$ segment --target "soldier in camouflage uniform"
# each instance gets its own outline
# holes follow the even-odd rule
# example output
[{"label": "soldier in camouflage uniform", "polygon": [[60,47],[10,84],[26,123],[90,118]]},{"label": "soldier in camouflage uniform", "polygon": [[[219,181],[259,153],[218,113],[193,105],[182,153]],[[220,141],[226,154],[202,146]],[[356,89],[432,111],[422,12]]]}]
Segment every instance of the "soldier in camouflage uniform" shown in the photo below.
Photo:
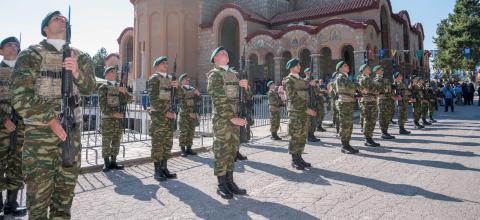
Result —
[{"label": "soldier in camouflage uniform", "polygon": [[193,140],[195,132],[195,128],[199,125],[199,116],[198,107],[201,100],[200,92],[192,86],[190,84],[190,78],[186,73],[179,76],[179,81],[181,82],[181,86],[179,90],[179,104],[180,108],[179,119],[180,131],[179,144],[181,148],[181,156],[186,157],[189,155],[197,155],[197,153],[192,150]]},{"label": "soldier in camouflage uniform", "polygon": [[413,106],[413,115],[415,128],[419,129],[423,129],[425,127],[421,125],[420,126],[419,121],[421,117],[421,110],[422,106],[421,105],[421,101],[423,96],[423,92],[422,91],[421,86],[419,83],[419,77],[414,77],[410,86],[410,90],[412,94],[412,98],[411,102]]},{"label": "soldier in camouflage uniform", "polygon": [[406,130],[404,126],[408,116],[408,106],[410,101],[412,101],[411,98],[411,93],[404,82],[403,81],[403,76],[398,72],[397,71],[394,75],[394,79],[395,97],[398,103],[398,116],[399,134],[403,135],[407,135],[411,133],[411,132]]},{"label": "soldier in camouflage uniform", "polygon": [[116,81],[117,67],[111,66],[105,69],[104,73],[107,83],[102,84],[98,89],[100,109],[102,114],[102,156],[104,159],[104,172],[113,169],[120,170],[124,168],[123,165],[117,164],[116,159],[118,155],[122,136],[124,115],[120,111],[120,107],[121,103],[129,103],[132,98],[125,87],[120,87]]},{"label": "soldier in camouflage uniform", "polygon": [[421,116],[423,124],[423,126],[427,125],[431,125],[431,123],[426,120],[426,119],[428,115],[428,111],[430,104],[430,97],[431,95],[427,85],[423,79],[420,79],[420,86],[423,94],[421,102]]},{"label": "soldier in camouflage uniform", "polygon": [[[80,154],[81,150],[80,133],[80,123],[82,119],[80,111],[80,95],[89,95],[95,90],[95,81],[92,62],[89,55],[71,47],[71,56],[62,61],[66,32],[66,19],[58,10],[48,14],[43,20],[41,26],[42,35],[48,38],[36,45],[31,46],[19,54],[13,73],[13,106],[24,120],[25,126],[25,135],[23,147],[23,169],[27,191],[27,205],[30,219],[71,219],[70,210],[74,195],[74,190],[81,165]],[[61,109],[61,90],[62,66],[72,73],[74,96],[68,101],[75,105],[75,122],[73,132],[70,134],[76,149],[76,156],[72,167],[63,167],[62,153],[63,149],[62,144],[67,138],[67,134],[60,123],[59,116]]]},{"label": "soldier in camouflage uniform", "polygon": [[208,82],[207,87],[208,93],[212,98],[214,112],[213,113],[213,124],[214,138],[213,149],[215,157],[214,173],[218,180],[218,185],[217,192],[222,198],[227,199],[233,198],[233,194],[245,195],[247,190],[239,188],[233,179],[234,162],[240,143],[240,127],[247,124],[246,120],[238,117],[239,105],[240,99],[239,95],[240,89],[244,89],[247,96],[251,94],[247,79],[239,80],[236,72],[228,67],[229,59],[228,52],[222,47],[218,47],[211,53],[210,62],[215,64],[214,68],[208,72]]},{"label": "soldier in camouflage uniform", "polygon": [[338,120],[340,128],[339,135],[341,142],[343,146],[341,150],[342,153],[350,153],[355,154],[359,152],[359,150],[352,147],[349,142],[350,142],[353,127],[354,111],[354,106],[356,102],[355,93],[357,89],[355,84],[348,78],[348,74],[350,70],[349,66],[344,61],[340,61],[336,66],[337,75],[335,82],[335,88],[338,94],[338,98],[336,103],[339,116]]},{"label": "soldier in camouflage uniform", "polygon": [[376,75],[377,88],[379,93],[378,96],[378,104],[379,112],[378,119],[382,134],[382,139],[392,139],[396,138],[388,133],[389,123],[391,122],[392,116],[394,113],[394,99],[392,98],[393,94],[392,89],[392,83],[390,80],[383,77],[384,71],[382,66],[378,65],[373,68],[373,71]]},{"label": "soldier in camouflage uniform", "polygon": [[374,79],[371,75],[372,71],[367,64],[363,64],[359,70],[362,75],[359,80],[360,89],[362,96],[360,101],[361,111],[362,128],[365,139],[365,146],[379,147],[381,145],[373,141],[373,132],[375,128],[376,123],[378,114],[377,99],[378,94],[377,87],[376,83]]},{"label": "soldier in camouflage uniform", "polygon": [[289,142],[289,152],[292,156],[292,166],[298,170],[302,170],[311,166],[311,164],[304,161],[302,155],[306,143],[308,127],[308,117],[315,117],[316,113],[315,110],[308,107],[309,94],[308,91],[308,85],[305,80],[300,77],[299,75],[301,68],[300,63],[298,59],[292,59],[287,62],[286,67],[291,73],[283,79],[282,84],[284,85],[288,99],[288,106],[287,104],[289,118],[288,125],[288,133],[291,138]]},{"label": "soldier in camouflage uniform", "polygon": [[280,125],[280,117],[281,109],[284,105],[282,100],[280,96],[276,90],[275,89],[275,84],[272,80],[267,83],[267,87],[269,88],[268,95],[269,106],[270,116],[270,123],[271,139],[274,140],[282,140],[278,135],[277,133],[279,129]]},{"label": "soldier in camouflage uniform", "polygon": [[[0,122],[2,123],[0,126],[0,212],[4,209],[4,215],[22,216],[26,214],[26,207],[19,207],[17,200],[18,191],[23,188],[22,161],[22,149],[24,133],[24,126],[23,121],[13,109],[11,102],[12,92],[9,87],[13,68],[20,50],[20,44],[17,38],[10,37],[3,40],[0,44],[0,54],[5,58],[0,64]],[[7,189],[7,198],[4,208],[2,192]],[[16,142],[11,140],[12,135],[16,135]]]},{"label": "soldier in camouflage uniform", "polygon": [[155,72],[149,79],[147,83],[147,89],[151,105],[150,112],[151,121],[150,132],[152,139],[151,157],[154,162],[154,178],[158,181],[164,181],[168,179],[178,178],[176,174],[168,171],[167,160],[171,158],[171,151],[173,144],[173,129],[171,126],[172,121],[176,119],[176,114],[171,110],[172,94],[172,89],[178,88],[178,83],[171,75],[167,74],[168,68],[168,62],[167,57],[161,56],[154,61],[153,66]]},{"label": "soldier in camouflage uniform", "polygon": [[[312,110],[317,111],[318,108],[317,103],[318,89],[317,81],[313,79],[312,75],[312,71],[309,67],[304,70],[305,79],[304,77],[305,82],[309,85],[308,88],[309,94],[309,108],[314,109]],[[318,142],[321,140],[317,138],[316,138],[314,134],[317,128],[318,124],[318,119],[317,115],[315,116],[309,116],[308,122],[309,120],[308,127],[307,140],[310,142]],[[310,103],[312,101],[314,103]]]},{"label": "soldier in camouflage uniform", "polygon": [[433,115],[436,109],[435,110],[437,103],[437,93],[434,89],[432,84],[434,84],[433,80],[432,82],[428,83],[427,84],[428,98],[429,104],[428,111],[428,115],[430,119],[430,123],[434,123],[437,122],[437,121],[433,119]]},{"label": "soldier in camouflage uniform", "polygon": [[317,100],[317,110],[316,108],[317,114],[317,131],[323,132],[327,131],[323,128],[322,124],[325,114],[325,102],[327,91],[325,90],[325,86],[323,85],[323,81],[324,80],[320,79],[317,84],[318,84],[317,91],[317,97],[316,102]]},{"label": "soldier in camouflage uniform", "polygon": [[331,103],[332,119],[333,125],[336,129],[336,133],[338,136],[339,132],[339,124],[340,124],[338,120],[338,110],[336,106],[336,102],[338,98],[337,93],[335,86],[335,82],[337,73],[336,72],[332,74],[332,77],[330,81],[327,86],[327,89],[329,93],[331,99]]}]

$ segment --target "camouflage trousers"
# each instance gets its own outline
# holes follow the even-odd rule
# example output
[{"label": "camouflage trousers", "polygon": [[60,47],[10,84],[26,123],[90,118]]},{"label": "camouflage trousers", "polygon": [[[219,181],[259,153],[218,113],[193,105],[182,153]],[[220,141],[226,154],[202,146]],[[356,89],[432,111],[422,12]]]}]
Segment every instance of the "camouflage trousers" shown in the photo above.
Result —
[{"label": "camouflage trousers", "polygon": [[416,101],[418,102],[413,103],[413,120],[415,123],[419,123],[418,122],[422,116],[422,104],[419,103],[421,102]]},{"label": "camouflage trousers", "polygon": [[289,142],[289,146],[288,150],[290,154],[299,154],[303,153],[306,142],[308,126],[308,119],[309,119],[308,115],[304,112],[289,112],[288,131],[288,135],[291,137]]},{"label": "camouflage trousers", "polygon": [[377,101],[370,101],[366,102],[365,100],[365,102],[361,102],[361,116],[363,133],[366,138],[372,138],[373,136],[373,132],[375,128],[377,119],[378,113]]},{"label": "camouflage trousers", "polygon": [[179,121],[179,146],[185,148],[189,149],[191,148],[193,144],[193,140],[195,132],[196,123],[196,119],[191,118],[188,114],[180,114]]},{"label": "camouflage trousers", "polygon": [[421,103],[421,117],[422,119],[426,119],[427,115],[428,117],[429,103]]},{"label": "camouflage trousers", "polygon": [[280,125],[280,113],[279,111],[275,112],[270,111],[270,132],[274,133],[278,132]]},{"label": "camouflage trousers", "polygon": [[339,128],[339,124],[340,126],[339,120],[339,116],[338,112],[337,103],[336,101],[332,101],[332,119],[333,123],[338,130]]},{"label": "camouflage trousers", "polygon": [[398,123],[399,127],[404,127],[405,124],[407,120],[408,116],[408,102],[405,102],[399,101],[398,110]]},{"label": "camouflage trousers", "polygon": [[78,125],[73,134],[74,143],[77,151],[75,161],[72,167],[67,168],[62,166],[62,147],[61,140],[53,133],[49,127],[26,125],[24,145],[23,148],[23,161],[25,180],[27,188],[27,206],[30,219],[71,219],[71,207],[74,195],[74,191],[79,173],[81,162],[80,151],[81,153],[80,130]]},{"label": "camouflage trousers", "polygon": [[102,157],[104,158],[112,156],[116,157],[119,153],[120,143],[122,136],[122,120],[118,119],[110,118],[103,118],[102,121]]},{"label": "camouflage trousers", "polygon": [[339,130],[339,134],[341,141],[342,145],[349,145],[349,143],[351,139],[352,129],[353,129],[354,109],[355,103],[353,102],[337,102],[336,104],[338,111]]},{"label": "camouflage trousers", "polygon": [[319,107],[318,109],[317,107],[317,125],[322,125],[323,119],[324,121],[325,111],[324,104],[322,103],[318,103]]},{"label": "camouflage trousers", "polygon": [[221,117],[215,115],[213,118],[213,127],[214,137],[213,148],[215,160],[214,171],[214,175],[219,176],[224,176],[228,172],[234,172],[234,161],[235,157],[240,145],[240,127],[236,126],[231,123],[229,119]]},{"label": "camouflage trousers", "polygon": [[389,98],[385,99],[380,99],[378,102],[378,110],[379,112],[378,117],[379,123],[382,133],[387,133],[389,124],[391,122],[392,116],[394,113],[394,100]]},{"label": "camouflage trousers", "polygon": [[435,111],[435,107],[436,103],[431,101],[429,104],[428,112],[428,116],[431,117],[433,117],[433,115]]},{"label": "camouflage trousers", "polygon": [[312,117],[313,116],[308,116],[308,133],[313,133],[315,132],[318,125],[318,118],[316,116]]},{"label": "camouflage trousers", "polygon": [[173,144],[173,133],[170,127],[170,121],[165,115],[158,112],[151,112],[150,117],[151,117],[150,134],[152,141],[151,157],[154,162],[158,162],[162,160],[166,160],[170,159],[171,155],[171,151]]},{"label": "camouflage trousers", "polygon": [[4,128],[0,128],[0,192],[7,189],[10,190],[14,190],[23,188],[24,182],[22,171],[22,147],[24,139],[24,130],[25,128],[21,120],[17,126],[16,132],[17,142],[15,148],[11,148],[10,141],[10,133]]}]

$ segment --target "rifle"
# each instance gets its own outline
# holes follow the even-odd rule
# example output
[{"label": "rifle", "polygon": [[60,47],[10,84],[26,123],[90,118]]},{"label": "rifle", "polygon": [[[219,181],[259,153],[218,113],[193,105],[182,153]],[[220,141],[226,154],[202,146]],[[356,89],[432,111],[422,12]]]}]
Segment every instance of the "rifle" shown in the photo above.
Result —
[{"label": "rifle", "polygon": [[[239,106],[240,108],[238,113],[238,117],[247,120],[247,125],[244,125],[246,126],[240,128],[240,143],[244,143],[251,139],[250,138],[250,124],[252,120],[249,108],[253,107],[252,106],[252,102],[247,98],[245,89],[240,87],[239,90]],[[239,75],[240,80],[247,79],[245,68],[245,46],[244,44],[243,53],[241,59]]]},{"label": "rifle", "polygon": [[[170,112],[172,112],[176,114],[178,113],[177,101],[176,96],[176,89],[173,87],[172,86],[171,93],[171,101]],[[175,132],[177,129],[177,117],[174,117],[176,118],[170,120],[170,127],[172,132]],[[176,55],[174,62],[173,73],[171,73],[172,78],[172,82],[176,80],[177,62],[177,57]]]},{"label": "rifle", "polygon": [[193,101],[194,101],[193,113],[195,113],[197,117],[195,121],[195,127],[199,126],[200,124],[199,114],[200,112],[200,103],[198,101],[199,97],[195,96],[194,97]]},{"label": "rifle", "polygon": [[11,132],[10,135],[10,149],[11,151],[15,151],[17,144],[17,131],[19,122],[18,120],[18,116],[12,106],[11,111],[11,115],[10,120],[17,126],[15,130],[16,131]]},{"label": "rifle", "polygon": [[[72,167],[75,161],[76,151],[74,141],[74,135],[75,121],[74,110],[76,103],[75,97],[73,94],[73,87],[72,72],[67,70],[63,66],[62,70],[61,91],[61,95],[62,99],[61,106],[60,122],[67,135],[66,140],[62,144],[63,149],[62,158],[62,163],[63,167]],[[63,61],[71,56],[71,50],[70,46],[71,40],[70,8],[69,6],[69,10],[68,19],[66,25],[66,42],[63,48]]]},{"label": "rifle", "polygon": [[[123,131],[124,134],[125,132],[125,119],[127,108],[127,104],[126,100],[119,97],[120,103],[118,112],[122,114],[124,116],[122,120],[120,120],[120,127],[122,127]],[[129,65],[130,64],[126,63],[122,66],[120,77],[120,87],[126,87],[128,80]]]}]

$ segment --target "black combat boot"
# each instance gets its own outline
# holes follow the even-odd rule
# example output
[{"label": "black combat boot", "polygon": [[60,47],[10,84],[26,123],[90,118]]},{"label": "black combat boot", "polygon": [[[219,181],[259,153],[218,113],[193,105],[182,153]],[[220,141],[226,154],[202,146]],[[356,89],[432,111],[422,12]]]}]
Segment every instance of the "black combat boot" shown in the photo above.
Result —
[{"label": "black combat boot", "polygon": [[227,186],[230,192],[234,194],[241,195],[246,195],[247,193],[247,191],[245,189],[239,188],[235,182],[234,183],[233,177],[233,173],[232,171],[228,171],[226,176],[227,180]]},{"label": "black combat boot", "polygon": [[326,131],[322,126],[322,124],[320,124],[319,126],[318,124],[317,131],[322,132],[326,132]]},{"label": "black combat boot", "polygon": [[154,169],[155,167],[154,174],[154,179],[158,181],[163,181],[167,180],[167,178],[163,172],[162,173],[161,167],[161,163],[159,162],[154,162]]},{"label": "black combat boot", "polygon": [[274,140],[282,140],[278,135],[276,132],[272,132],[271,135],[271,139]]},{"label": "black combat boot", "polygon": [[7,199],[4,208],[4,215],[23,216],[25,216],[26,215],[27,211],[26,207],[20,207],[17,201],[18,190],[7,190]]},{"label": "black combat boot", "polygon": [[170,173],[170,172],[167,167],[167,160],[162,160],[161,163],[161,170],[168,179],[176,179],[177,177],[178,176],[174,173]]},{"label": "black combat boot", "polygon": [[395,139],[395,137],[389,134],[387,133],[389,132],[382,132],[382,134],[381,138],[384,139]]},{"label": "black combat boot", "polygon": [[226,175],[222,176],[217,176],[218,181],[217,194],[218,194],[224,199],[232,199],[233,197],[233,195],[230,191],[227,184],[227,179]]},{"label": "black combat boot", "polygon": [[307,141],[308,140],[310,142],[320,142],[320,139],[316,138],[313,132],[309,132],[308,135]]},{"label": "black combat boot", "polygon": [[103,172],[108,172],[110,170],[110,166],[111,166],[109,157],[105,157],[104,160],[104,165]]},{"label": "black combat boot", "polygon": [[183,157],[187,157],[188,155],[186,151],[185,147],[181,147],[181,156]]},{"label": "black combat boot", "polygon": [[341,150],[342,153],[356,154],[359,153],[359,150],[354,148],[348,144],[347,144],[343,145],[343,146]]},{"label": "black combat boot", "polygon": [[430,120],[432,123],[436,123],[437,122],[434,118],[433,120],[433,116],[430,116]]},{"label": "black combat boot", "polygon": [[304,164],[301,162],[299,157],[298,154],[292,154],[292,167],[296,168],[298,170],[304,170],[305,168]]},{"label": "black combat boot", "polygon": [[121,170],[125,169],[124,168],[124,166],[123,165],[119,165],[116,161],[116,156],[112,156],[111,158],[110,165],[110,169]]},{"label": "black combat boot", "polygon": [[431,125],[430,121],[429,123],[425,118],[422,118],[422,121],[424,126],[427,125]]},{"label": "black combat boot", "polygon": [[366,137],[366,140],[364,144],[365,146],[376,147],[380,147],[380,144],[375,142],[374,141],[372,138],[368,137]]},{"label": "black combat boot", "polygon": [[198,154],[192,150],[191,147],[192,146],[188,147],[187,148],[186,153],[187,155],[191,155],[194,156]]},{"label": "black combat boot", "polygon": [[414,122],[416,130],[417,129],[422,129],[425,127],[421,125],[420,126],[419,122]]},{"label": "black combat boot", "polygon": [[411,132],[407,130],[402,126],[401,128],[400,126],[399,134],[404,135],[409,135]]},{"label": "black combat boot", "polygon": [[299,154],[298,155],[298,156],[300,160],[300,161],[304,166],[304,167],[308,168],[312,167],[312,165],[304,160],[301,153]]},{"label": "black combat boot", "polygon": [[247,157],[242,155],[238,150],[235,158],[235,161],[240,160],[241,161],[249,159]]}]

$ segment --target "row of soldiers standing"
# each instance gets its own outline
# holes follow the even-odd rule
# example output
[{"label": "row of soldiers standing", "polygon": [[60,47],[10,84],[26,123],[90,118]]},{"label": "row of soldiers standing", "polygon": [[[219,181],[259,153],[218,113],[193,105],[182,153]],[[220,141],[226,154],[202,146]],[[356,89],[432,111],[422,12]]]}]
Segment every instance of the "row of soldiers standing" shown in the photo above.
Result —
[{"label": "row of soldiers standing", "polygon": [[[324,131],[322,124],[324,113],[324,97],[328,91],[331,98],[333,109],[333,122],[342,145],[341,152],[356,154],[360,151],[350,145],[353,126],[355,104],[359,101],[361,110],[360,119],[361,130],[365,138],[365,146],[377,147],[381,145],[373,140],[373,133],[378,119],[383,139],[396,139],[388,131],[390,123],[394,123],[393,119],[397,104],[398,110],[398,126],[400,135],[407,135],[412,133],[405,129],[408,113],[408,105],[413,105],[413,114],[415,128],[421,129],[435,121],[433,117],[438,97],[432,86],[419,77],[414,78],[408,87],[399,71],[393,74],[393,80],[384,76],[384,69],[380,64],[372,68],[366,64],[362,65],[359,70],[361,75],[357,84],[349,76],[350,68],[346,62],[340,61],[336,66],[336,71],[333,75],[333,79],[327,86],[328,90],[321,90],[316,81],[312,79],[310,68],[305,69],[305,79],[300,76],[300,63],[298,59],[288,61],[286,67],[291,72],[282,81],[288,100],[287,107],[289,120],[288,125],[288,134],[291,138],[289,144],[289,152],[292,156],[292,166],[297,169],[302,170],[312,165],[301,158],[306,141],[315,142],[320,141],[314,135],[315,130]],[[277,133],[279,128],[281,108],[285,105],[273,81],[266,84],[269,88],[269,106],[271,117],[271,131],[273,140],[281,140]],[[421,118],[423,125],[419,124]],[[430,117],[430,122],[426,120]]]}]

